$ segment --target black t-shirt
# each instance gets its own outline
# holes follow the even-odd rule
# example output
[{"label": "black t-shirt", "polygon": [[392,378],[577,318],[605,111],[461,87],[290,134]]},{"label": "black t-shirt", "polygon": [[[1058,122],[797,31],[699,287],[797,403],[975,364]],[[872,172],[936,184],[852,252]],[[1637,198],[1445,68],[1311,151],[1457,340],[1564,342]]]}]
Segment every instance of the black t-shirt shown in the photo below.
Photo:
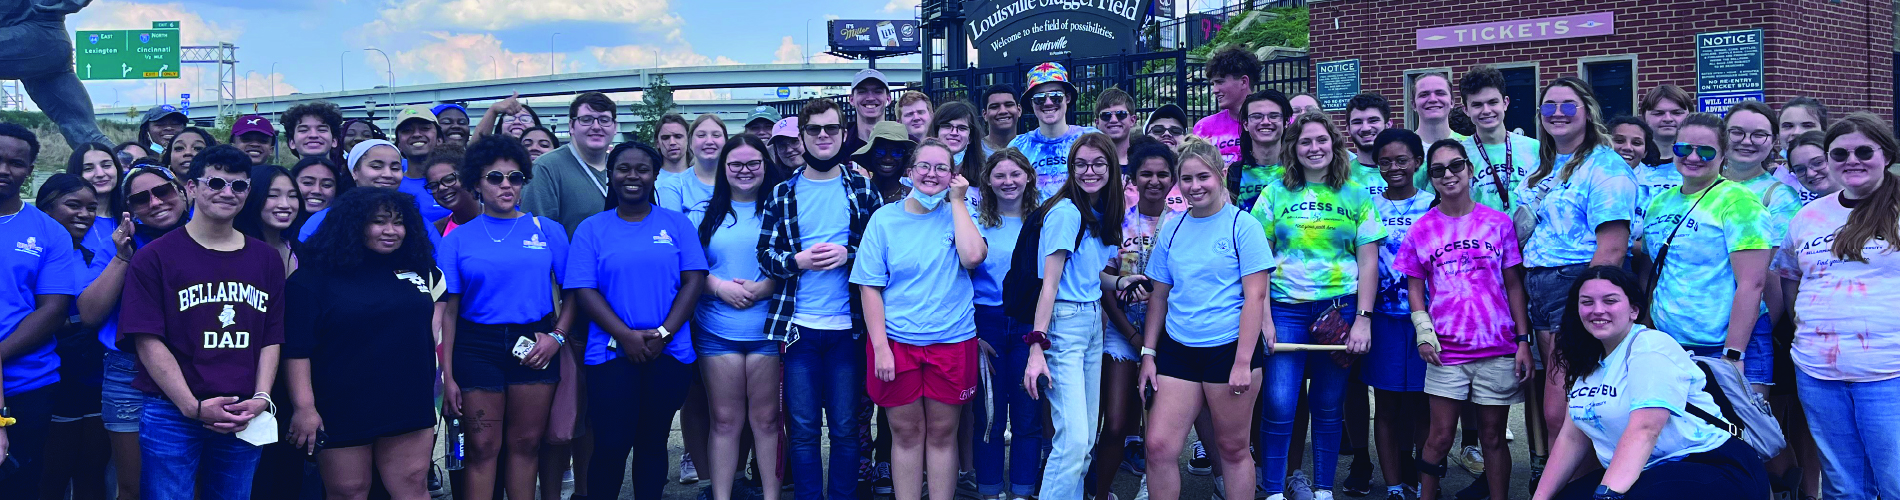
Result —
[{"label": "black t-shirt", "polygon": [[310,358],[315,404],[332,442],[356,441],[408,432],[434,425],[435,345],[432,326],[433,304],[440,295],[441,273],[434,269],[419,271],[397,269],[373,262],[339,273],[304,268],[291,276],[286,285],[287,308],[285,358]]}]

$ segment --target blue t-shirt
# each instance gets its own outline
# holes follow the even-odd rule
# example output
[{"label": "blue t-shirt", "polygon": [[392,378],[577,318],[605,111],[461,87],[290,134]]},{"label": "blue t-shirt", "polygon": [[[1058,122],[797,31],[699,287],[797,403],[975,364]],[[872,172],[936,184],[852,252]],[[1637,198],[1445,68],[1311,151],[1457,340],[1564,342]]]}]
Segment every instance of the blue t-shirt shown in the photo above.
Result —
[{"label": "blue t-shirt", "polygon": [[704,211],[713,193],[714,185],[703,183],[693,174],[694,170],[689,169],[685,174],[671,176],[657,182],[655,188],[656,200],[661,207],[691,216]]},{"label": "blue t-shirt", "polygon": [[[756,210],[757,203],[733,201],[732,212],[726,215],[718,229],[713,233],[705,250],[710,275],[726,280],[741,279],[755,282],[764,278],[757,256],[757,250],[762,221]],[[700,330],[727,340],[746,342],[767,340],[764,330],[769,315],[771,296],[762,297],[748,308],[738,309],[710,293],[699,297],[693,322]],[[706,213],[702,211],[687,216],[696,232]]]},{"label": "blue t-shirt", "polygon": [[1598,245],[1596,230],[1602,224],[1617,221],[1630,221],[1635,217],[1636,185],[1633,172],[1625,161],[1608,146],[1599,146],[1577,167],[1567,181],[1559,179],[1563,165],[1569,161],[1571,155],[1557,155],[1550,174],[1534,185],[1521,187],[1512,199],[1528,201],[1541,198],[1535,213],[1535,229],[1523,248],[1525,267],[1556,267],[1590,262]]},{"label": "blue t-shirt", "polygon": [[[425,221],[431,223],[449,215],[451,210],[441,206],[426,188],[427,180],[423,178],[412,178],[405,175],[402,179],[397,189],[401,192],[411,194],[414,198],[417,206]],[[469,185],[473,186],[472,179]]]},{"label": "blue t-shirt", "polygon": [[[588,217],[576,229],[564,283],[567,289],[597,289],[621,321],[634,330],[654,329],[663,324],[679,291],[681,272],[707,270],[706,254],[690,221],[679,212],[657,207],[639,222],[628,222],[611,210]],[[590,327],[585,364],[596,365],[619,357],[620,353],[607,347],[612,337],[596,323]],[[696,358],[689,334],[674,337],[666,346],[666,352],[682,363],[692,363]],[[680,331],[691,331],[691,324]]]},{"label": "blue t-shirt", "polygon": [[851,282],[868,287],[882,287],[885,333],[891,340],[917,346],[965,341],[975,336],[974,309],[974,291],[969,272],[962,267],[955,243],[954,210],[941,206],[927,214],[913,214],[906,209],[907,203],[892,203],[879,208],[870,219],[851,273]]},{"label": "blue t-shirt", "polygon": [[[88,266],[79,287],[81,291],[99,277],[116,256],[117,248],[112,239],[112,233],[117,230],[118,220],[112,217],[97,217],[93,225],[81,242],[81,246],[93,252],[94,257]],[[118,308],[116,305],[107,316],[96,333],[101,343],[108,350],[117,352]],[[74,299],[73,314],[77,315],[78,301]]]},{"label": "blue t-shirt", "polygon": [[1037,262],[1039,278],[1047,278],[1046,258],[1058,251],[1069,252],[1058,283],[1056,300],[1075,302],[1093,302],[1101,299],[1100,274],[1110,259],[1118,255],[1117,248],[1103,242],[1099,234],[1089,230],[1077,243],[1077,235],[1084,232],[1079,211],[1070,200],[1064,199],[1056,203],[1045,216],[1041,230]]},{"label": "blue t-shirt", "polygon": [[1434,194],[1421,190],[1407,200],[1392,200],[1382,195],[1372,197],[1382,220],[1388,236],[1381,243],[1379,255],[1380,273],[1379,290],[1374,312],[1403,316],[1410,314],[1409,291],[1405,274],[1397,269],[1395,263],[1407,234],[1417,220],[1429,210],[1435,198]]},{"label": "blue t-shirt", "polygon": [[1712,415],[1721,415],[1710,394],[1703,390],[1706,376],[1683,348],[1666,334],[1636,324],[1618,346],[1606,355],[1598,369],[1575,382],[1569,393],[1568,414],[1574,425],[1591,439],[1601,466],[1607,467],[1629,423],[1629,415],[1637,409],[1662,408],[1671,413],[1656,439],[1645,468],[1718,448],[1729,439],[1728,433],[1687,412],[1688,405],[1694,405]]},{"label": "blue t-shirt", "polygon": [[1000,223],[997,227],[986,227],[979,223],[977,227],[980,234],[984,237],[988,250],[982,266],[973,273],[973,284],[976,296],[974,304],[984,306],[999,306],[1003,305],[1002,284],[1011,267],[1013,251],[1016,247],[1023,225],[1021,217],[999,217]]},{"label": "blue t-shirt", "polygon": [[[842,246],[849,245],[851,224],[847,193],[841,177],[824,180],[813,180],[800,175],[791,180],[798,205],[798,222],[800,233],[800,248],[808,249],[820,243],[830,243]],[[848,329],[851,315],[850,290],[848,284],[849,266],[823,271],[806,271],[799,277],[795,300],[794,323],[807,327],[827,329]]]},{"label": "blue t-shirt", "polygon": [[1274,266],[1273,252],[1262,227],[1253,218],[1245,216],[1235,205],[1227,204],[1219,212],[1204,218],[1189,214],[1172,218],[1157,232],[1155,245],[1146,269],[1147,277],[1171,285],[1167,299],[1166,333],[1173,339],[1188,347],[1214,347],[1236,342],[1240,331],[1240,312],[1245,300],[1242,278],[1253,273],[1272,270]]},{"label": "blue t-shirt", "polygon": [[[0,252],[0,271],[11,277],[14,284],[0,288],[0,340],[14,335],[21,322],[37,307],[36,295],[78,295],[81,290],[78,280],[85,268],[72,246],[72,237],[65,227],[32,205],[22,204],[21,210],[10,216],[0,217],[0,244],[6,245],[6,250]],[[4,376],[5,394],[9,396],[44,387],[58,381],[59,360],[54,352],[55,342],[49,340],[31,351],[8,360],[0,368]]]},{"label": "blue t-shirt", "polygon": [[313,213],[307,218],[299,229],[297,236],[298,242],[306,242],[317,231],[321,224],[327,217],[327,213],[333,207],[328,206]]},{"label": "blue t-shirt", "polygon": [[528,324],[538,322],[554,310],[553,298],[554,286],[550,279],[564,281],[569,243],[564,228],[554,220],[525,213],[515,218],[502,220],[483,213],[444,237],[437,256],[447,293],[462,294],[460,317],[481,324]]},{"label": "blue t-shirt", "polygon": [[1046,137],[1038,130],[1031,130],[1016,137],[1007,145],[1023,153],[1032,166],[1041,200],[1046,200],[1056,194],[1061,186],[1067,181],[1069,154],[1074,143],[1083,134],[1097,132],[1096,128],[1070,125],[1063,136],[1052,138]]}]

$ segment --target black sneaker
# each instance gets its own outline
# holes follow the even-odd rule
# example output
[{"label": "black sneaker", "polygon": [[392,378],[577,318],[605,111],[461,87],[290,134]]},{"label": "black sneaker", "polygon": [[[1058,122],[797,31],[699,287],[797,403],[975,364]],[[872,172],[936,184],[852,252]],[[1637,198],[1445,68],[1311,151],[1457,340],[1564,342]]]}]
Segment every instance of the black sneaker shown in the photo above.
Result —
[{"label": "black sneaker", "polygon": [[1488,480],[1484,474],[1480,474],[1476,476],[1471,484],[1465,488],[1455,493],[1454,497],[1458,500],[1485,500],[1489,498],[1490,490],[1489,492]]},{"label": "black sneaker", "polygon": [[1371,479],[1372,466],[1369,462],[1362,465],[1361,460],[1354,460],[1350,466],[1350,470],[1348,475],[1341,486],[1341,490],[1350,496],[1365,496],[1370,494],[1372,490]]},{"label": "black sneaker", "polygon": [[876,466],[872,483],[874,493],[880,495],[889,495],[893,494],[893,481],[891,475],[891,465],[888,463],[878,463]]},{"label": "black sneaker", "polygon": [[1192,445],[1192,456],[1188,462],[1188,470],[1190,474],[1201,476],[1206,476],[1211,475],[1213,468],[1212,460],[1208,457],[1203,444],[1197,440]]},{"label": "black sneaker", "polygon": [[1388,491],[1385,500],[1406,500],[1405,494],[1401,491]]}]

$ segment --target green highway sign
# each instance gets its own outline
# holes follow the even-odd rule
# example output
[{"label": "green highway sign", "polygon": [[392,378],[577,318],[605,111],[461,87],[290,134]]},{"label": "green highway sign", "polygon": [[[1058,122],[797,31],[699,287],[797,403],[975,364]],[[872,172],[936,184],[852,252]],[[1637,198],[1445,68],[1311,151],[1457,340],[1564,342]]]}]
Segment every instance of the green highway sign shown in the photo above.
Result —
[{"label": "green highway sign", "polygon": [[180,65],[180,37],[174,21],[154,22],[154,26],[173,26],[167,29],[77,31],[74,39],[75,49],[75,70],[81,80],[159,79],[178,78]]},{"label": "green highway sign", "polygon": [[155,29],[179,29],[179,21],[154,21],[152,28]]}]

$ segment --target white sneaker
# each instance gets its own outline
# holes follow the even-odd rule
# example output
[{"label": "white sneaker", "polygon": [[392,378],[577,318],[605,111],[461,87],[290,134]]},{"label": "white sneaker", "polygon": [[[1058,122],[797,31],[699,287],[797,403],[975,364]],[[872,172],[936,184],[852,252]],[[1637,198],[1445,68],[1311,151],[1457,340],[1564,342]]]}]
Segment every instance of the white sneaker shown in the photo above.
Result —
[{"label": "white sneaker", "polygon": [[1314,491],[1310,480],[1302,468],[1302,470],[1297,470],[1286,479],[1284,486],[1284,493],[1288,500],[1314,500]]},{"label": "white sneaker", "polygon": [[[1225,496],[1224,477],[1218,476],[1214,478],[1214,490],[1212,496],[1212,500],[1226,500]],[[1144,486],[1145,484],[1145,477],[1144,479]],[[1146,500],[1144,499],[1137,499],[1140,500]]]},{"label": "white sneaker", "polygon": [[1265,500],[1286,500],[1286,498],[1283,494],[1277,493],[1265,497]]},{"label": "white sneaker", "polygon": [[1333,493],[1331,490],[1317,490],[1313,492],[1313,500],[1334,500]]},{"label": "white sneaker", "polygon": [[1141,476],[1135,496],[1132,498],[1135,500],[1149,500],[1148,482],[1147,477],[1145,474]]},{"label": "white sneaker", "polygon": [[700,480],[698,472],[690,454],[683,454],[681,460],[679,468],[679,478],[678,480],[680,484],[694,484]]},{"label": "white sneaker", "polygon": [[1514,433],[1507,427],[1505,430],[1505,436],[1507,441],[1514,441],[1515,437]]},{"label": "white sneaker", "polygon": [[1459,452],[1458,457],[1462,467],[1472,474],[1482,474],[1485,469],[1484,458],[1481,449],[1477,446],[1466,446]]}]

